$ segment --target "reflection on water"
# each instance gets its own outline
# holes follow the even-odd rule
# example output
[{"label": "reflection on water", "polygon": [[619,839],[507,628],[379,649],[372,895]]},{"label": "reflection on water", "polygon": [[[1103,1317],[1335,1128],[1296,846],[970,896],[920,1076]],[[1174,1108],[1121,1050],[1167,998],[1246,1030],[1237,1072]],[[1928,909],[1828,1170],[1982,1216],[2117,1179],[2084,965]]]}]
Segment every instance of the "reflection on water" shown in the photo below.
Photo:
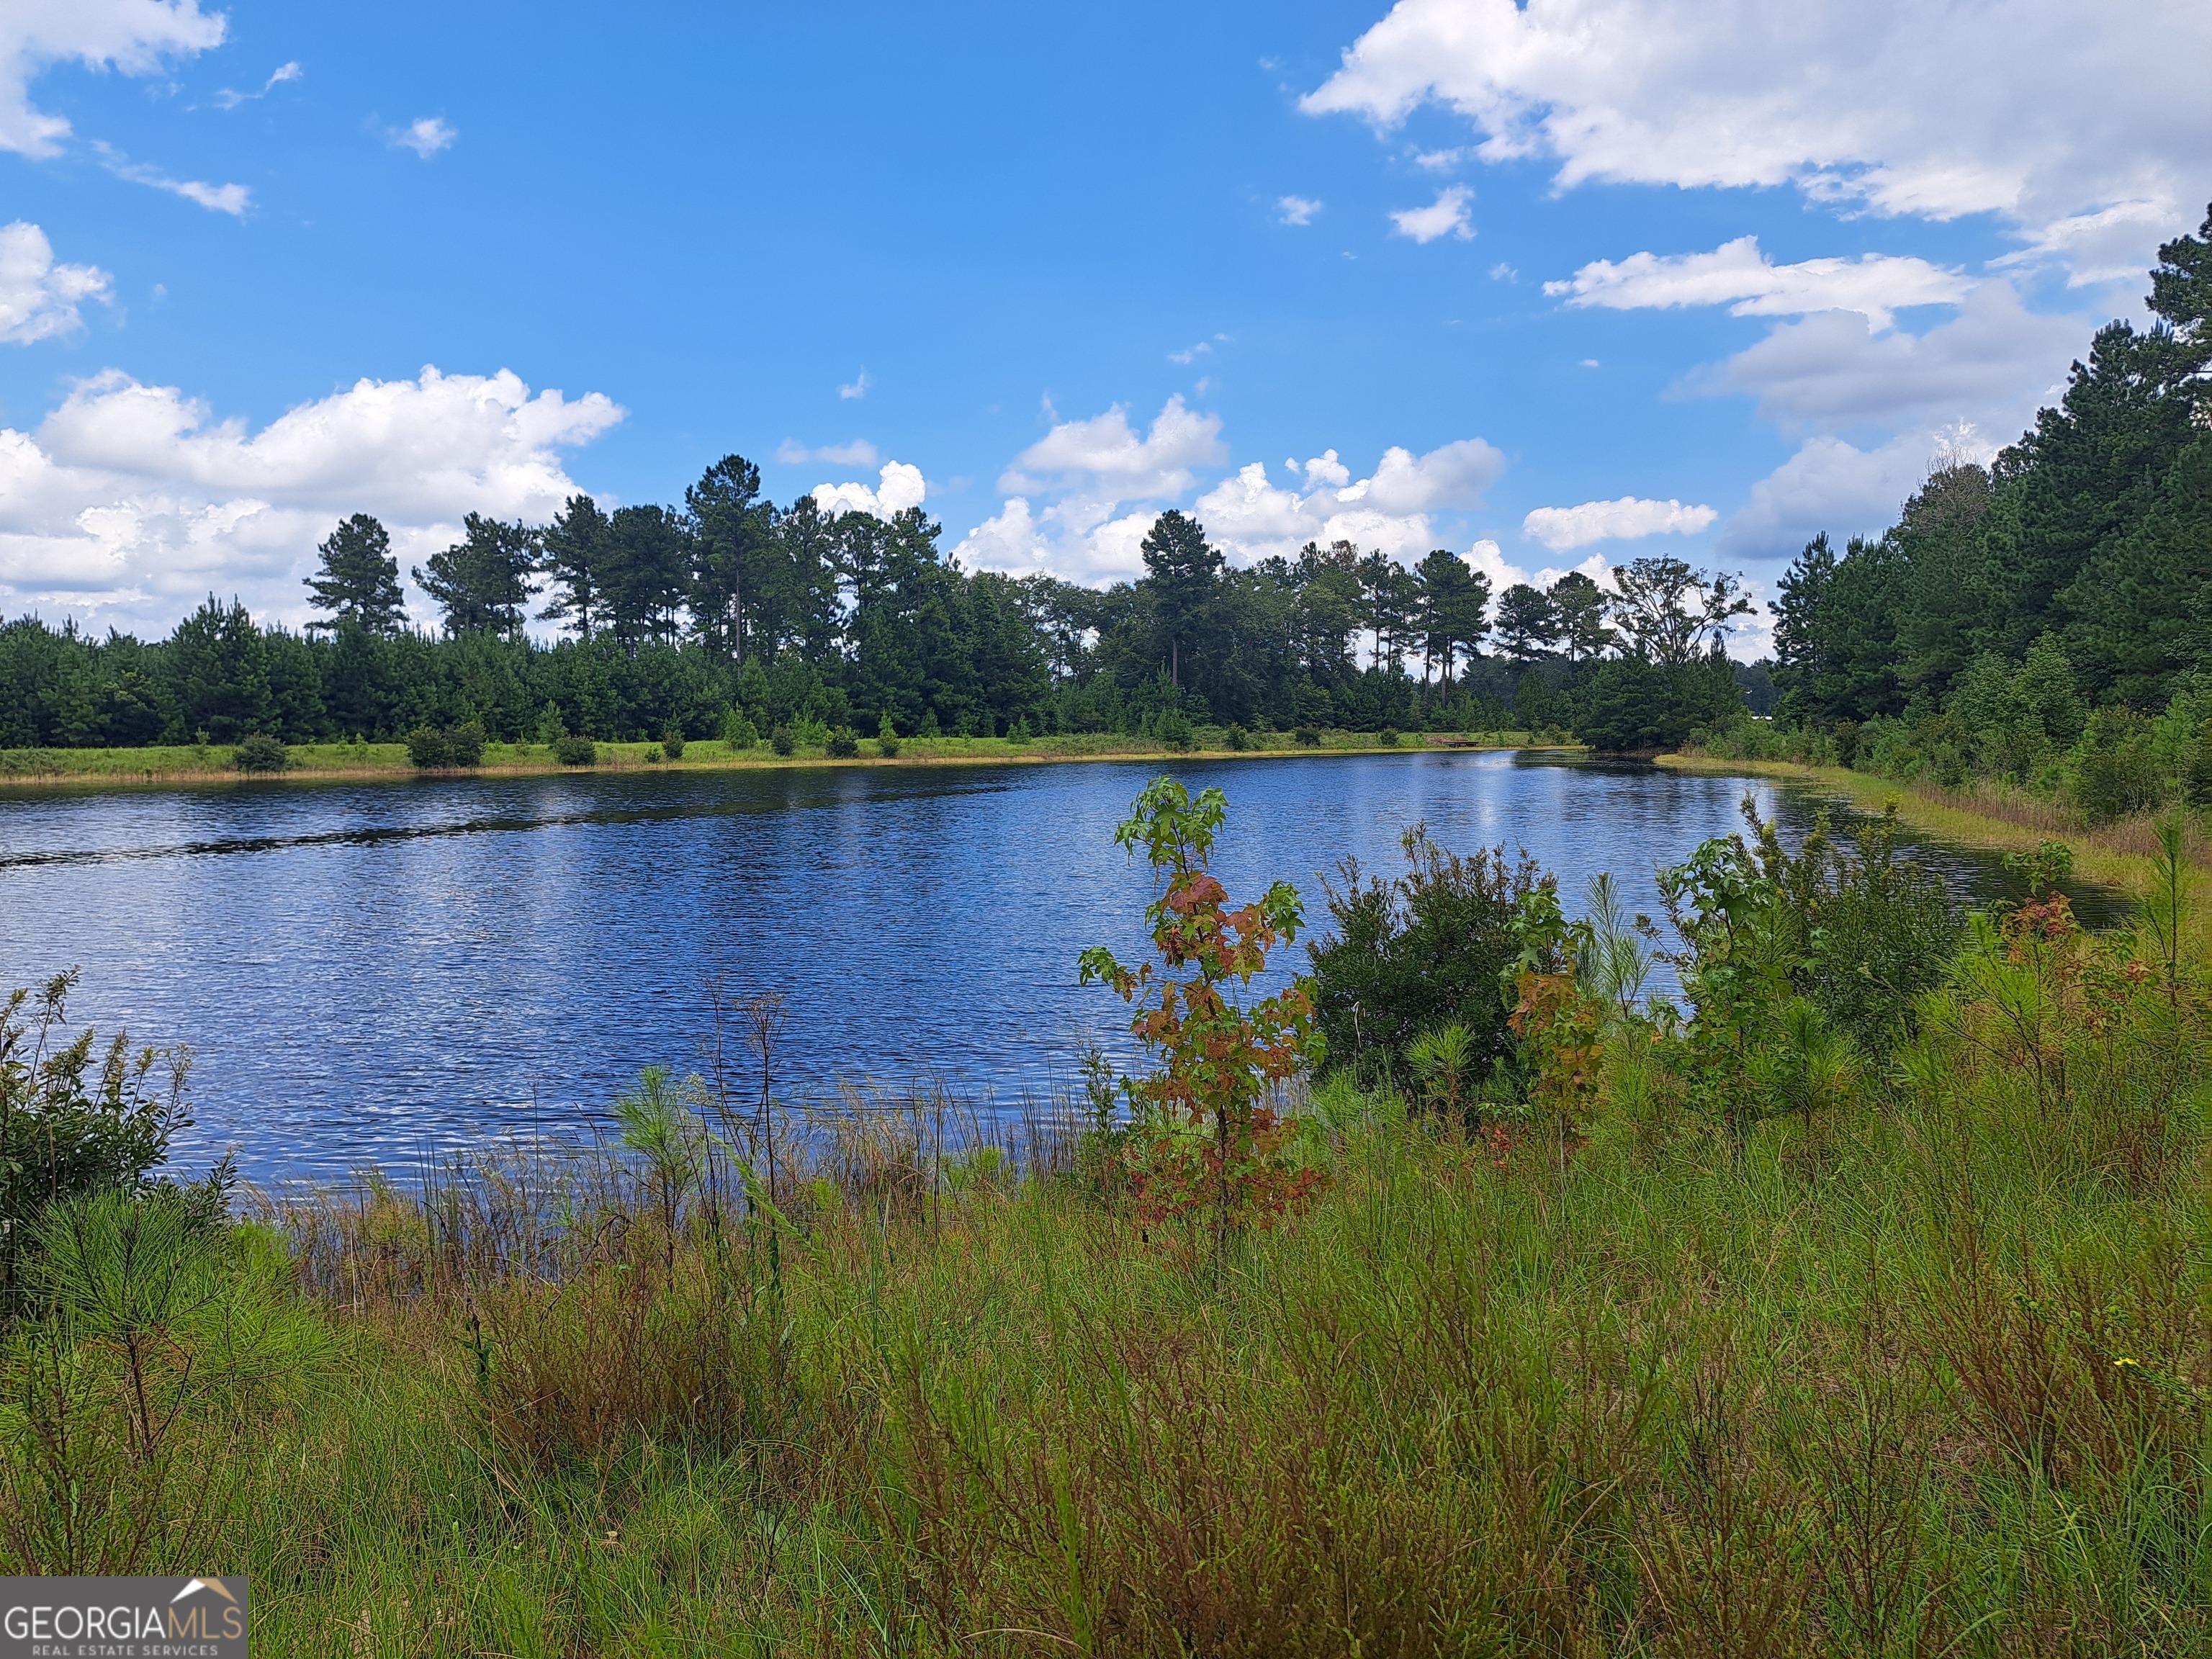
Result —
[{"label": "reflection on water", "polygon": [[[702,981],[789,993],[792,1013],[779,1068],[795,1090],[825,1089],[837,1078],[939,1079],[969,1097],[1006,1103],[1065,1084],[1086,1036],[1119,1048],[1118,1002],[1075,983],[1076,954],[1095,942],[1137,956],[1148,885],[1110,836],[1158,762],[1036,766],[820,769],[0,795],[0,983],[22,985],[74,963],[84,970],[75,1015],[149,1040],[193,1043],[199,1127],[178,1155],[189,1163],[234,1145],[250,1173],[331,1174],[501,1133],[581,1123],[646,1062],[692,1063],[704,1024]],[[1320,876],[1351,854],[1374,870],[1395,870],[1400,831],[1420,819],[1446,847],[1522,846],[1558,874],[1571,910],[1595,872],[1613,871],[1632,906],[1656,908],[1652,871],[1737,823],[1746,790],[1795,837],[1809,826],[1817,803],[1766,781],[1484,754],[1425,753],[1188,763],[1173,769],[1194,787],[1218,783],[1231,802],[1218,869],[1235,896],[1288,877],[1325,921]],[[1962,894],[1994,890],[1986,860],[1929,850]],[[1285,974],[1304,965],[1301,948],[1280,956]]]}]

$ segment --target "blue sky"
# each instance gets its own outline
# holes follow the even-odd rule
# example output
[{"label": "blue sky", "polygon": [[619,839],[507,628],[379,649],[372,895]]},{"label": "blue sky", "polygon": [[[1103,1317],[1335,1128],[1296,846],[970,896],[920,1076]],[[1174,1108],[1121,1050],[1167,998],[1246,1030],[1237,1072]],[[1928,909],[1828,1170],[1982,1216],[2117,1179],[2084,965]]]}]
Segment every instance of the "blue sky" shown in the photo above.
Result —
[{"label": "blue sky", "polygon": [[210,589],[295,618],[314,543],[341,512],[376,511],[416,562],[471,510],[542,518],[573,488],[615,501],[668,500],[726,452],[755,458],[779,501],[826,485],[859,511],[922,500],[967,562],[1101,580],[1131,572],[1140,526],[1165,505],[1194,507],[1239,559],[1335,532],[1406,556],[1449,545],[1500,577],[1668,550],[1769,582],[1809,532],[1876,530],[1938,453],[1981,454],[2014,435],[2106,315],[2141,316],[2142,266],[2212,196],[2212,114],[2195,70],[2212,58],[2212,13],[2196,4],[1689,4],[1681,0],[1486,0],[1181,7],[197,6],[185,0],[0,0],[0,608],[161,630]]}]

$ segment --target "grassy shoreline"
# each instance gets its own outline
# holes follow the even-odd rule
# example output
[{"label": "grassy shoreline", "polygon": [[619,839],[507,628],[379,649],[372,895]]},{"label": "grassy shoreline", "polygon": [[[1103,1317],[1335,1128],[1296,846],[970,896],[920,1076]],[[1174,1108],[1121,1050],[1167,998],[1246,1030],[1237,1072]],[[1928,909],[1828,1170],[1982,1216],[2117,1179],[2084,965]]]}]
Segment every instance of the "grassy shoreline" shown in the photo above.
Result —
[{"label": "grassy shoreline", "polygon": [[906,767],[984,763],[1036,764],[1088,761],[1163,760],[1238,760],[1395,753],[1425,749],[1579,750],[1580,745],[1535,743],[1527,733],[1405,733],[1395,745],[1383,744],[1369,732],[1328,732],[1319,746],[1299,746],[1282,733],[1255,734],[1243,750],[1201,745],[1183,750],[1121,737],[1041,737],[1018,742],[1002,738],[904,738],[896,757],[882,756],[874,739],[864,739],[858,756],[835,758],[818,748],[781,757],[763,747],[734,754],[714,740],[690,744],[682,760],[645,758],[661,746],[652,743],[599,743],[595,765],[574,768],[556,763],[544,744],[488,743],[483,764],[462,772],[424,771],[412,767],[404,743],[294,744],[288,752],[291,763],[282,774],[244,774],[234,769],[231,745],[0,751],[0,789],[30,787],[398,781],[422,776],[534,776],[625,773],[683,773],[833,767]]}]

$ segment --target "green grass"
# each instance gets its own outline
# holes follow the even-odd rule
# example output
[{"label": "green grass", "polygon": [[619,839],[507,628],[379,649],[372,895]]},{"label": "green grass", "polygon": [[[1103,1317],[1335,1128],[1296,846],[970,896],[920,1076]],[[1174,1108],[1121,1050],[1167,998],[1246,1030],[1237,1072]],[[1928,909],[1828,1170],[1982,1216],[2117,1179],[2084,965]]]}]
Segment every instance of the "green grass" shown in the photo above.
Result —
[{"label": "green grass", "polygon": [[[681,761],[647,758],[661,751],[659,744],[600,742],[596,769],[568,769],[556,764],[545,744],[489,743],[485,746],[482,771],[510,774],[552,774],[580,769],[713,770],[800,765],[904,765],[955,761],[1046,761],[1166,756],[1175,752],[1146,739],[1109,734],[1081,734],[1026,738],[939,737],[904,738],[896,758],[884,757],[873,738],[862,739],[858,758],[832,761],[818,745],[779,757],[766,743],[735,753],[718,740],[689,742]],[[233,767],[233,746],[213,744],[116,749],[23,749],[0,750],[0,784],[132,783],[231,780],[269,783],[266,775],[246,780]],[[291,745],[284,781],[415,776],[404,744],[330,743]],[[1221,728],[1200,727],[1193,754],[1220,756],[1388,751],[1373,733],[1328,730],[1319,750],[1298,746],[1287,733],[1251,734],[1246,750],[1230,750]],[[1410,750],[1434,743],[1468,744],[1478,739],[1456,734],[1407,733],[1397,746]],[[1502,732],[1480,734],[1479,747],[1529,747],[1529,733]]]}]

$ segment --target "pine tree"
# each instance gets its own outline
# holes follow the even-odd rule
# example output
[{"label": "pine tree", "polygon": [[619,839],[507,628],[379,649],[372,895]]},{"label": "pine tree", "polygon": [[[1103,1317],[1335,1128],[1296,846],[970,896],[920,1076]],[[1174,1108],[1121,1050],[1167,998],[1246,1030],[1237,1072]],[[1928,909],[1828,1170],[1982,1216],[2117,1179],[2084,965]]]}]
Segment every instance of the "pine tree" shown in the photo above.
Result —
[{"label": "pine tree", "polygon": [[1172,684],[1182,686],[1185,663],[1202,635],[1224,562],[1221,554],[1206,541],[1201,523],[1172,509],[1160,515],[1139,547],[1152,586],[1154,607]]},{"label": "pine tree", "polygon": [[380,637],[397,634],[406,623],[397,560],[391,554],[388,533],[378,520],[366,514],[356,514],[341,522],[319,547],[319,574],[304,579],[313,608],[329,613],[328,619],[311,624],[311,629],[334,632],[348,625]]},{"label": "pine tree", "polygon": [[450,638],[485,632],[519,637],[538,563],[538,532],[519,522],[510,525],[472,513],[465,515],[464,540],[432,556],[426,569],[417,566],[413,577],[443,610],[445,631]]}]

